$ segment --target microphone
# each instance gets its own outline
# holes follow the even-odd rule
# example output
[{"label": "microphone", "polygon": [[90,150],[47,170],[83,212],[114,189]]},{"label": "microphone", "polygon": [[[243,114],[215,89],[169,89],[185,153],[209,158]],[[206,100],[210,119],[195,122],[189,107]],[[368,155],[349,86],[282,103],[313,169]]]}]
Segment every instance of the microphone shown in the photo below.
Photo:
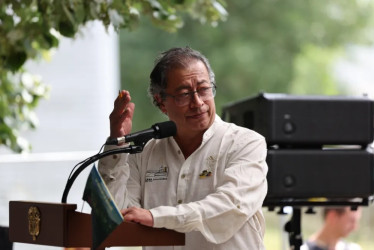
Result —
[{"label": "microphone", "polygon": [[110,138],[106,141],[105,145],[118,145],[124,143],[134,142],[135,145],[141,144],[143,147],[150,139],[154,138],[157,139],[161,139],[175,135],[177,130],[176,125],[173,121],[167,121],[165,122],[157,123],[151,126],[151,128],[130,134],[121,137],[115,138]]}]

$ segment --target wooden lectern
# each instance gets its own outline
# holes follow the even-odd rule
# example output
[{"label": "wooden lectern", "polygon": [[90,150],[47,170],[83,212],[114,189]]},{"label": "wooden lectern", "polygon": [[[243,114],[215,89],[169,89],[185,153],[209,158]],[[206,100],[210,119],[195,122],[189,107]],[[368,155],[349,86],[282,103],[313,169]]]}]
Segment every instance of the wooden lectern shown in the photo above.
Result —
[{"label": "wooden lectern", "polygon": [[[92,247],[92,238],[91,215],[75,211],[77,206],[75,204],[57,203],[48,203],[21,201],[10,201],[9,206],[9,235],[10,241],[14,242],[66,247]],[[171,230],[153,228],[130,222],[123,222],[105,239],[98,249],[105,249],[105,247],[120,246],[160,246],[185,245],[185,235]]]}]

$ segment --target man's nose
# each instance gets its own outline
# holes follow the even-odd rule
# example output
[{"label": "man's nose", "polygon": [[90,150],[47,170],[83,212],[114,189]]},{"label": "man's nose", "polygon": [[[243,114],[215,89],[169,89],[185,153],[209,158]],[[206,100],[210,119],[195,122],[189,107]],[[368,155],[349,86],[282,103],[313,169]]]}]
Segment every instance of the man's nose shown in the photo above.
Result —
[{"label": "man's nose", "polygon": [[204,103],[200,96],[199,96],[198,92],[194,92],[191,97],[192,98],[191,101],[191,105],[198,106],[202,106],[203,102]]}]

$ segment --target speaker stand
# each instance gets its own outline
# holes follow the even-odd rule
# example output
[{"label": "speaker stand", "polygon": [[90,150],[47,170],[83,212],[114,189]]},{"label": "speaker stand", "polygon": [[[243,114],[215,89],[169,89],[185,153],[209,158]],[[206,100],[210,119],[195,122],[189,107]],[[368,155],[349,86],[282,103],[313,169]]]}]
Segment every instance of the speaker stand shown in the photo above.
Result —
[{"label": "speaker stand", "polygon": [[291,250],[300,250],[300,248],[303,243],[301,231],[301,208],[293,208],[293,211],[291,219],[285,225],[285,231],[288,232],[289,236],[289,242]]}]

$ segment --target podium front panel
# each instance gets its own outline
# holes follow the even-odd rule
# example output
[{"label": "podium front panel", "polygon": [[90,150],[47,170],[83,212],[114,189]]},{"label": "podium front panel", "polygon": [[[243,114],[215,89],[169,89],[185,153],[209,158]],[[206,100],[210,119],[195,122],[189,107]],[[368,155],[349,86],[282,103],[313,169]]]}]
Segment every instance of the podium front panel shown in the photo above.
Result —
[{"label": "podium front panel", "polygon": [[91,224],[90,215],[75,212],[76,204],[46,203],[22,201],[10,201],[9,206],[9,237],[10,241],[15,242],[66,247],[87,247],[91,246],[92,239],[91,236]]}]

